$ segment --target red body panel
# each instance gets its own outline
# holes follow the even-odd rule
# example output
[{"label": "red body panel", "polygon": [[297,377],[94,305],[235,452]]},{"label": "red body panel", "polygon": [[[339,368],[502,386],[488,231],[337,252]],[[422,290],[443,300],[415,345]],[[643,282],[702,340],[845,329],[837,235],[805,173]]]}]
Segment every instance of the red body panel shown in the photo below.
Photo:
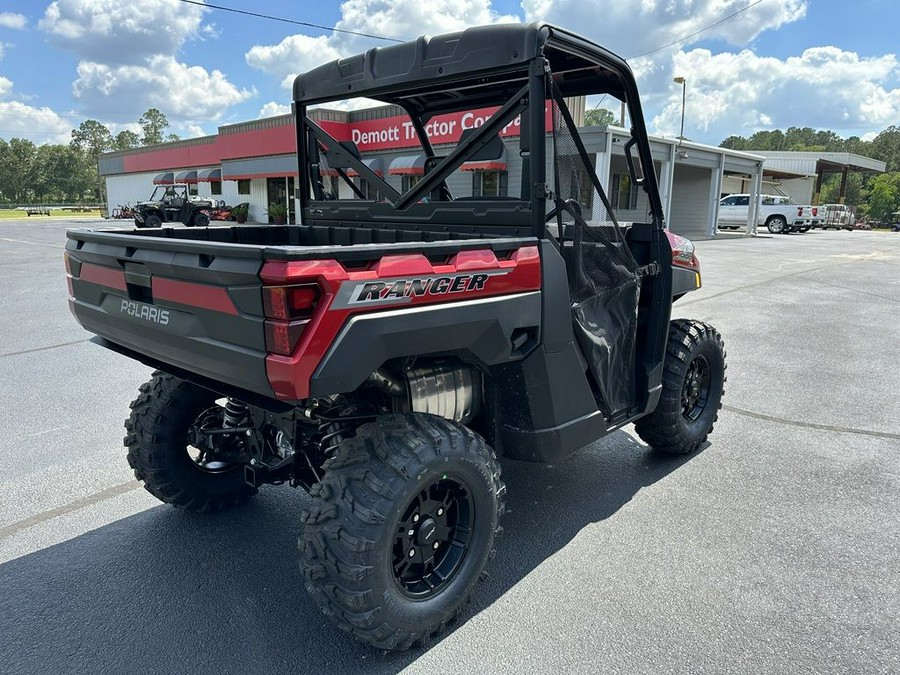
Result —
[{"label": "red body panel", "polygon": [[[269,354],[266,360],[267,375],[276,396],[284,400],[300,400],[309,397],[310,379],[347,320],[353,315],[430,304],[443,303],[538,290],[541,286],[541,271],[539,254],[537,246],[526,246],[515,251],[507,259],[499,260],[491,249],[461,251],[444,264],[434,264],[421,254],[386,256],[368,270],[348,270],[335,260],[277,262],[271,261],[265,264],[260,276],[267,285],[316,281],[324,291],[316,309],[291,357]],[[370,304],[359,307],[335,306],[335,300],[340,294],[347,295],[349,290],[342,285],[350,283],[355,293],[360,283],[384,279],[383,289],[400,288],[401,281],[409,291],[409,279],[423,276],[442,289],[435,294],[407,295],[370,300]],[[486,273],[478,288],[452,282],[455,278],[479,271]]]}]

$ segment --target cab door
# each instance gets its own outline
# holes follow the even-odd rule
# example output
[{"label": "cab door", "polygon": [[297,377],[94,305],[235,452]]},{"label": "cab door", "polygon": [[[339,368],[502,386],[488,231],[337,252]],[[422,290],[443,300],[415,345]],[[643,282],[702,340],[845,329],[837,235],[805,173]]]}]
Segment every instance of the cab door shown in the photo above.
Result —
[{"label": "cab door", "polygon": [[733,227],[736,223],[736,219],[735,208],[737,197],[733,195],[721,199],[719,204],[718,223],[718,227]]}]

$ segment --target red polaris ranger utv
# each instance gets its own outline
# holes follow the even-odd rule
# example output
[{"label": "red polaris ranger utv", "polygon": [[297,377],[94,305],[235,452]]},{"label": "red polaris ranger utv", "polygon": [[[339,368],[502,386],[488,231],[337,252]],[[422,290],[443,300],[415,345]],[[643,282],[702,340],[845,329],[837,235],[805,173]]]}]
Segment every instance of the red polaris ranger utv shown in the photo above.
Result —
[{"label": "red polaris ranger utv", "polygon": [[[370,51],[319,67],[296,78],[293,89],[299,162],[298,225],[68,231],[67,256],[71,310],[98,343],[158,369],[133,403],[125,439],[129,463],[148,491],[166,503],[201,512],[225,509],[249,499],[261,485],[288,483],[310,491],[301,541],[301,565],[308,589],[324,613],[345,630],[381,648],[401,649],[441,631],[472,591],[494,549],[505,493],[499,466],[504,458],[553,463],[628,423],[659,453],[691,453],[707,440],[720,408],[726,372],[722,339],[709,324],[669,318],[673,301],[701,285],[692,243],[667,232],[633,73],[623,60],[580,36],[547,24],[483,26]],[[619,223],[566,101],[599,93],[628,104],[632,138],[619,149],[649,211],[646,222]],[[311,109],[350,97],[367,97],[396,107],[397,133],[355,134],[361,143],[403,137],[418,154],[397,163],[406,173],[378,170],[350,134],[339,134]],[[473,174],[471,165],[492,165],[505,151],[509,169],[499,180]]]}]

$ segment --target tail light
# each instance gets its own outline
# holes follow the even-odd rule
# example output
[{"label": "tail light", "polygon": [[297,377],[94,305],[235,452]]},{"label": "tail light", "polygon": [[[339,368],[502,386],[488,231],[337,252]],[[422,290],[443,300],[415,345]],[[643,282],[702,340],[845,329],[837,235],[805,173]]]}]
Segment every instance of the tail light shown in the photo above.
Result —
[{"label": "tail light", "polygon": [[797,218],[802,217],[803,209],[802,207],[798,207],[797,210]]},{"label": "tail light", "polygon": [[700,267],[699,261],[695,254],[695,248],[693,243],[689,239],[685,238],[666,230],[672,252],[672,264],[679,267],[690,269],[695,271],[699,271]]},{"label": "tail light", "polygon": [[320,296],[319,286],[312,284],[284,286],[263,286],[263,302],[266,319],[265,324],[266,347],[268,352],[287,356],[292,354],[317,306]]},{"label": "tail light", "polygon": [[817,207],[813,207],[812,210],[812,214],[813,216],[817,216],[818,211]]}]

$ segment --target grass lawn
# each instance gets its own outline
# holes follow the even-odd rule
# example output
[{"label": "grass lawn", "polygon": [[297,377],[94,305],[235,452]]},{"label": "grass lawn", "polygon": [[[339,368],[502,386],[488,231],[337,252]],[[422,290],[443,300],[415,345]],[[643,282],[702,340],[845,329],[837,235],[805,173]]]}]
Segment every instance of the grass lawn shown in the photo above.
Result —
[{"label": "grass lawn", "polygon": [[[56,217],[77,218],[82,217],[95,218],[102,217],[99,209],[88,211],[75,211],[59,209],[52,209],[50,212],[50,217]],[[31,219],[38,220],[48,217],[44,215],[36,215],[28,216],[27,212],[23,210],[9,209],[0,209],[0,220],[19,219]]]}]

